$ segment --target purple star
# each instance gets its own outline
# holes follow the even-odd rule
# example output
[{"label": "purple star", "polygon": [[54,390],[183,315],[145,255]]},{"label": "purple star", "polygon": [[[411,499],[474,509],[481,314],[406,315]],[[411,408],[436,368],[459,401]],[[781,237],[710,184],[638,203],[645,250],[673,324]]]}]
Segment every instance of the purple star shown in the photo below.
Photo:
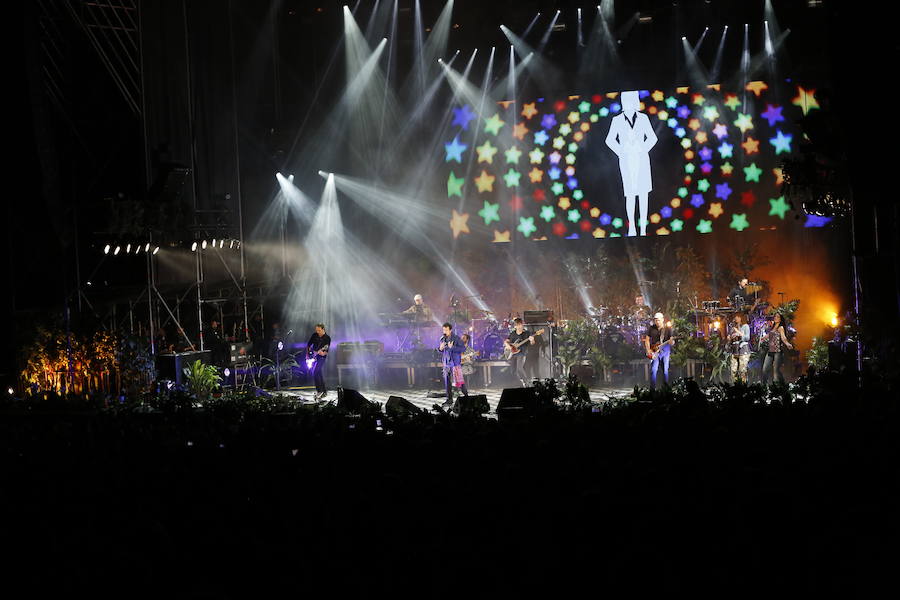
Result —
[{"label": "purple star", "polygon": [[704,204],[704,200],[702,194],[693,194],[691,199],[690,204],[696,208],[698,208]]},{"label": "purple star", "polygon": [[713,130],[713,134],[720,140],[728,135],[726,126],[721,123],[717,123],[717,124]]},{"label": "purple star", "polygon": [[677,113],[678,117],[682,119],[686,119],[690,116],[691,112],[689,108],[684,105],[682,105],[677,108]]},{"label": "purple star", "polygon": [[700,168],[702,172],[702,173],[707,175],[711,173],[712,169],[712,165],[707,162],[705,162],[701,164]]},{"label": "purple star", "polygon": [[833,219],[830,217],[826,217],[814,215],[807,215],[807,218],[804,227],[808,228],[813,227],[823,227]]},{"label": "purple star", "polygon": [[577,233],[572,233],[572,234],[566,237],[565,239],[580,239],[579,234]]},{"label": "purple star", "polygon": [[578,184],[577,179],[573,178],[569,178],[567,184],[567,185],[570,189],[575,190],[578,186]]},{"label": "purple star", "polygon": [[767,120],[770,126],[770,127],[774,127],[777,122],[785,120],[781,113],[782,113],[783,107],[775,105],[767,104],[767,110],[760,115]]},{"label": "purple star", "polygon": [[452,126],[459,125],[463,130],[467,130],[469,122],[476,116],[467,105],[465,105],[458,109],[453,109],[454,115]]},{"label": "purple star", "polygon": [[716,197],[724,200],[728,199],[732,192],[730,187],[727,182],[725,183],[716,185]]},{"label": "purple star", "polygon": [[612,217],[606,213],[604,213],[599,217],[599,221],[601,225],[607,226],[611,223],[612,219]]},{"label": "purple star", "polygon": [[548,174],[551,179],[556,180],[560,177],[561,173],[560,169],[556,167],[553,167],[547,171]]},{"label": "purple star", "polygon": [[642,99],[648,97],[650,94],[649,90],[640,90],[639,93],[639,98]]},{"label": "purple star", "polygon": [[554,151],[553,153],[552,153],[548,156],[550,163],[555,165],[559,163],[561,159],[561,156],[559,152]]},{"label": "purple star", "polygon": [[664,218],[670,218],[672,214],[672,210],[670,206],[664,206],[660,211],[661,216]]},{"label": "purple star", "polygon": [[712,151],[707,147],[703,147],[699,152],[700,158],[705,161],[707,161],[711,159],[712,155]]},{"label": "purple star", "polygon": [[553,128],[557,123],[555,116],[552,114],[545,114],[542,119],[541,124],[543,128],[548,130]]}]

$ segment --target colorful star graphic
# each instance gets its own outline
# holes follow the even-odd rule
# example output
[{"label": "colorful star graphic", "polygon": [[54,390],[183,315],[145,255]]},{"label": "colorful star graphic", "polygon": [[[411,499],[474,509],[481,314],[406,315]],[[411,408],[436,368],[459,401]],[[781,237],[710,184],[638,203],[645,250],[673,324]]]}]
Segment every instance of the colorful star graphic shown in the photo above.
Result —
[{"label": "colorful star graphic", "polygon": [[686,173],[693,174],[696,168],[696,167],[693,163],[687,163],[684,168]]},{"label": "colorful star graphic", "polygon": [[491,133],[495,136],[499,134],[500,129],[504,126],[505,122],[501,119],[498,113],[496,113],[488,119],[485,119],[485,131]]},{"label": "colorful star graphic", "polygon": [[712,223],[711,220],[701,219],[696,227],[697,231],[703,234],[711,233],[712,229]]},{"label": "colorful star graphic", "polygon": [[736,111],[737,107],[741,104],[736,94],[727,94],[725,100],[723,104],[729,107],[732,111]]},{"label": "colorful star graphic", "polygon": [[535,167],[528,173],[530,183],[540,183],[543,178],[543,171]]},{"label": "colorful star graphic", "polygon": [[811,110],[820,108],[815,98],[815,89],[807,90],[799,86],[797,86],[798,95],[791,101],[793,105],[801,108],[803,114],[806,115]]},{"label": "colorful star graphic", "polygon": [[521,113],[526,119],[530,119],[538,113],[535,101],[530,103],[524,104]]},{"label": "colorful star graphic", "polygon": [[558,196],[562,194],[564,191],[564,185],[560,182],[556,181],[551,187],[551,190],[554,194]]},{"label": "colorful star graphic", "polygon": [[780,129],[777,129],[775,137],[770,139],[769,141],[775,148],[777,156],[783,152],[790,153],[791,149],[790,145],[792,140],[792,135],[783,133]]},{"label": "colorful star graphic", "polygon": [[684,223],[681,219],[673,219],[670,223],[671,230],[674,232],[682,231]]},{"label": "colorful star graphic", "polygon": [[552,143],[553,147],[559,150],[564,148],[566,144],[564,138],[560,137],[555,137]]},{"label": "colorful star graphic", "polygon": [[680,105],[676,112],[679,118],[683,119],[687,119],[690,115],[691,111],[689,107],[685,105]]},{"label": "colorful star graphic", "polygon": [[693,118],[689,120],[688,124],[688,128],[689,128],[695,131],[699,129],[701,125],[699,119],[695,118]]},{"label": "colorful star graphic", "polygon": [[507,187],[518,187],[521,175],[519,172],[510,167],[508,171],[503,177]]},{"label": "colorful star graphic", "polygon": [[695,141],[700,144],[704,144],[708,141],[708,137],[706,132],[704,131],[698,131],[695,137]]},{"label": "colorful star graphic", "polygon": [[711,203],[708,212],[713,218],[718,218],[724,211],[722,207],[722,203],[717,202]]},{"label": "colorful star graphic", "polygon": [[755,193],[751,190],[746,190],[741,195],[740,203],[748,208],[753,206],[756,200]]},{"label": "colorful star graphic", "polygon": [[748,136],[747,140],[742,143],[741,145],[744,150],[745,154],[749,155],[751,154],[758,153],[759,149],[759,141],[753,138]]},{"label": "colorful star graphic", "polygon": [[659,90],[656,90],[650,94],[650,96],[655,102],[659,102],[663,101],[664,97],[664,96],[663,92]]},{"label": "colorful star graphic", "polygon": [[749,114],[739,113],[738,118],[734,121],[734,125],[739,128],[742,134],[746,132],[754,127],[751,116]]},{"label": "colorful star graphic", "polygon": [[524,141],[525,136],[529,131],[524,122],[523,123],[519,123],[514,126],[513,131],[513,136],[518,139]]},{"label": "colorful star graphic", "polygon": [[669,96],[665,101],[667,108],[671,109],[675,109],[677,106],[677,99],[671,96]]},{"label": "colorful star graphic", "polygon": [[484,144],[475,148],[478,155],[478,162],[485,162],[492,164],[494,155],[498,152],[498,148],[492,145],[489,140],[486,140]]},{"label": "colorful star graphic", "polygon": [[540,214],[540,218],[544,219],[548,223],[556,218],[555,207],[548,205],[544,205],[541,210]]},{"label": "colorful star graphic", "polygon": [[768,85],[761,81],[754,81],[748,83],[745,89],[753,92],[756,97],[759,97],[762,91],[768,89]]},{"label": "colorful star graphic", "polygon": [[782,185],[783,183],[783,173],[781,168],[774,168],[773,171],[774,174],[776,179],[775,185]]},{"label": "colorful star graphic", "polygon": [[707,162],[703,162],[701,165],[701,171],[704,175],[708,175],[712,172],[712,167],[711,163]]},{"label": "colorful star graphic", "polygon": [[470,231],[467,223],[470,216],[466,213],[459,214],[454,208],[452,211],[452,217],[450,221],[450,226],[453,232],[454,239],[458,237],[462,233],[469,233]]},{"label": "colorful star graphic", "polygon": [[499,203],[491,203],[485,199],[483,208],[477,213],[484,221],[485,225],[489,225],[493,221],[500,221],[499,211],[500,205]]},{"label": "colorful star graphic", "polygon": [[698,193],[699,194],[693,194],[691,198],[690,204],[696,208],[698,208],[704,204],[704,200],[703,195]]},{"label": "colorful star graphic", "polygon": [[489,174],[484,170],[482,170],[481,174],[474,179],[479,193],[488,192],[492,192],[495,179],[495,176]]},{"label": "colorful star graphic", "polygon": [[590,102],[586,101],[582,101],[578,106],[579,110],[581,113],[585,113],[589,111],[591,107]]},{"label": "colorful star graphic", "polygon": [[553,151],[548,157],[549,162],[554,165],[560,164],[559,163],[562,158],[561,154],[557,151]]},{"label": "colorful star graphic", "polygon": [[563,136],[566,136],[570,134],[572,130],[570,125],[567,123],[565,123],[558,128],[558,132]]},{"label": "colorful star graphic", "polygon": [[554,166],[547,171],[547,173],[552,180],[556,180],[560,178],[561,174],[561,170],[558,167]]},{"label": "colorful star graphic", "polygon": [[702,116],[710,122],[716,121],[720,116],[716,107],[712,105],[704,107]]},{"label": "colorful star graphic", "polygon": [[561,197],[558,202],[557,205],[563,210],[568,210],[571,206],[571,202],[569,198],[567,197]]},{"label": "colorful star graphic", "polygon": [[592,235],[595,238],[605,238],[606,236],[606,232],[602,228],[598,227],[593,230]]},{"label": "colorful star graphic", "polygon": [[712,158],[712,151],[709,147],[704,147],[699,150],[698,154],[702,160],[707,161]]},{"label": "colorful star graphic", "polygon": [[717,123],[713,130],[713,134],[720,140],[728,135],[727,131],[727,127],[721,123]]},{"label": "colorful star graphic", "polygon": [[723,176],[730,176],[733,170],[733,166],[728,162],[727,161],[721,165],[720,169]]},{"label": "colorful star graphic", "polygon": [[533,164],[539,164],[542,162],[545,155],[543,151],[539,148],[536,148],[529,153],[530,162]]},{"label": "colorful star graphic", "polygon": [[545,114],[541,121],[541,127],[546,130],[551,129],[557,125],[557,121],[554,114]]},{"label": "colorful star graphic", "polygon": [[464,152],[468,146],[459,142],[459,138],[457,134],[451,142],[445,144],[445,151],[446,153],[445,162],[449,162],[453,160],[460,163],[462,162],[462,152]]},{"label": "colorful star graphic", "polygon": [[549,136],[546,131],[542,130],[534,133],[534,143],[542,147],[546,143],[549,138]]},{"label": "colorful star graphic", "polygon": [[763,173],[762,169],[758,168],[755,163],[755,162],[748,166],[749,167],[744,167],[743,170],[745,174],[745,182],[751,182],[751,181],[759,183],[759,176]]},{"label": "colorful star graphic", "polygon": [[507,164],[517,164],[520,157],[523,152],[516,147],[517,146],[513,146],[504,152],[506,159]]},{"label": "colorful star graphic", "polygon": [[[571,124],[577,123],[580,119],[580,115],[577,111],[573,111],[568,114],[567,119]],[[562,131],[562,128],[560,128],[560,131]],[[571,128],[569,128],[569,131],[571,131]]]},{"label": "colorful star graphic", "polygon": [[493,242],[498,243],[511,242],[511,235],[509,230],[503,231],[494,230],[494,237]]},{"label": "colorful star graphic", "polygon": [[697,187],[699,191],[704,192],[708,191],[710,184],[708,180],[706,179],[702,179],[697,182]]},{"label": "colorful star graphic", "polygon": [[705,98],[702,94],[696,93],[692,95],[692,103],[696,105],[703,105],[706,99]]},{"label": "colorful star graphic", "polygon": [[746,214],[733,214],[731,222],[729,227],[738,231],[742,231],[750,226],[749,225]]},{"label": "colorful star graphic", "polygon": [[581,218],[580,212],[576,209],[572,209],[567,212],[567,217],[570,222],[577,223]]},{"label": "colorful star graphic", "polygon": [[728,142],[724,142],[719,146],[718,151],[720,154],[721,158],[729,158],[733,156],[733,145],[726,143]]},{"label": "colorful star graphic", "polygon": [[463,107],[457,109],[453,109],[454,114],[454,118],[452,122],[452,126],[458,125],[464,130],[468,130],[468,125],[470,121],[476,117],[476,114],[472,112],[468,105],[464,105]]},{"label": "colorful star graphic", "polygon": [[520,232],[526,237],[530,237],[537,229],[534,223],[534,217],[520,217],[519,224],[516,229]]},{"label": "colorful star graphic", "polygon": [[572,194],[574,199],[579,201],[583,199],[584,195],[582,191],[580,189],[576,189]]},{"label": "colorful star graphic", "polygon": [[827,217],[815,215],[808,215],[804,224],[804,228],[819,227],[823,227],[834,219]]},{"label": "colorful star graphic", "polygon": [[783,220],[785,215],[790,209],[790,207],[785,200],[783,196],[778,197],[780,198],[769,200],[770,206],[769,216],[776,215]]},{"label": "colorful star graphic", "polygon": [[724,200],[728,199],[732,192],[730,187],[727,182],[726,183],[718,184],[716,186],[716,197]]},{"label": "colorful star graphic", "polygon": [[766,104],[767,108],[765,112],[761,113],[762,117],[767,120],[770,127],[774,127],[776,123],[785,120],[782,114],[783,107],[776,105]]},{"label": "colorful star graphic", "polygon": [[448,198],[454,196],[462,197],[462,190],[465,179],[456,177],[453,171],[451,171],[447,181],[447,190]]}]

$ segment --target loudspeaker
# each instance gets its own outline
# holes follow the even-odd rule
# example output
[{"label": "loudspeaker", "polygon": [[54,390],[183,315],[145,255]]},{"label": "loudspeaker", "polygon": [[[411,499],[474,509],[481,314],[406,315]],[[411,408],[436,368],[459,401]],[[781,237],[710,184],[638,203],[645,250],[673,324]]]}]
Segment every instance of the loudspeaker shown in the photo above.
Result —
[{"label": "loudspeaker", "polygon": [[486,395],[480,395],[458,396],[453,405],[452,412],[459,416],[479,416],[486,413],[490,410]]},{"label": "loudspeaker", "polygon": [[200,351],[171,354],[162,354],[158,356],[157,366],[159,379],[165,379],[173,381],[177,384],[182,384],[184,381],[183,369],[188,366],[199,360],[204,364],[211,364],[211,350]]},{"label": "loudspeaker", "polygon": [[361,393],[356,390],[338,387],[338,399],[337,406],[338,410],[349,413],[360,414],[373,409],[375,404],[366,399]]},{"label": "loudspeaker", "polygon": [[538,406],[537,397],[534,388],[507,388],[503,390],[496,411],[499,418],[516,418],[529,417],[535,414]]},{"label": "loudspeaker", "polygon": [[407,418],[419,415],[424,411],[404,398],[396,396],[390,396],[385,405],[385,411],[388,417],[399,419]]}]

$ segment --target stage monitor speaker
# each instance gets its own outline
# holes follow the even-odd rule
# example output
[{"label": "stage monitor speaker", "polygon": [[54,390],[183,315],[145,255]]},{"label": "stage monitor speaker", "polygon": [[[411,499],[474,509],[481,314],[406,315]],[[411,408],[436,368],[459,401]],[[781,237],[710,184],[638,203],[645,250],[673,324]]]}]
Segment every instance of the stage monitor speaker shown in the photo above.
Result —
[{"label": "stage monitor speaker", "polygon": [[368,400],[357,390],[338,387],[338,398],[337,407],[339,411],[354,414],[360,414],[368,412],[374,409],[376,405]]},{"label": "stage monitor speaker", "polygon": [[489,412],[490,408],[486,395],[482,394],[478,395],[459,396],[454,403],[452,410],[455,415],[462,416],[479,416]]},{"label": "stage monitor speaker", "polygon": [[204,364],[211,364],[211,350],[206,350],[202,351],[198,351],[170,354],[160,354],[157,361],[158,373],[158,378],[173,381],[177,384],[182,384],[185,380],[183,369],[189,366],[199,359]]},{"label": "stage monitor speaker", "polygon": [[413,417],[422,414],[423,410],[404,398],[397,396],[390,396],[385,405],[385,411],[387,415],[392,418],[400,419]]},{"label": "stage monitor speaker", "polygon": [[532,416],[537,412],[538,406],[538,399],[534,388],[505,388],[502,393],[496,411],[498,418],[526,418]]}]

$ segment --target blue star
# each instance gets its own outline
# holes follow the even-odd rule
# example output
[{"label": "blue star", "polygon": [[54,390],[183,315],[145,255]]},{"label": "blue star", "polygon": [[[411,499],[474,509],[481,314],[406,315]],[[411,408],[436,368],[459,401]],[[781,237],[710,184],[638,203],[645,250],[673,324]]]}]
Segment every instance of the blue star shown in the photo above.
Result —
[{"label": "blue star", "polygon": [[556,180],[561,176],[561,172],[559,168],[557,167],[551,167],[547,172],[548,175],[551,179]]},{"label": "blue star", "polygon": [[599,221],[601,225],[607,226],[611,223],[612,219],[612,218],[609,214],[605,213],[604,213],[599,217]]},{"label": "blue star", "polygon": [[709,148],[704,146],[699,152],[699,154],[702,160],[706,161],[710,160],[712,156],[712,152]]},{"label": "blue star", "polygon": [[549,136],[546,131],[542,130],[535,133],[534,138],[534,143],[540,146],[544,146],[548,140]]},{"label": "blue star", "polygon": [[569,178],[567,184],[567,185],[571,190],[575,190],[578,186],[578,184],[577,179],[573,178]]},{"label": "blue star", "polygon": [[767,110],[760,115],[767,120],[770,126],[770,127],[774,127],[777,122],[785,120],[782,114],[783,107],[775,105],[767,104]]},{"label": "blue star", "polygon": [[732,191],[728,183],[716,184],[716,197],[725,200],[731,195]]},{"label": "blue star", "polygon": [[675,135],[680,138],[683,138],[686,134],[686,130],[682,127],[678,127],[675,131]]},{"label": "blue star", "polygon": [[557,123],[555,116],[552,114],[545,114],[541,121],[541,125],[543,128],[548,130],[553,128]]},{"label": "blue star", "polygon": [[691,112],[690,108],[684,105],[682,105],[677,108],[677,113],[678,117],[682,119],[686,119],[690,116]]},{"label": "blue star", "polygon": [[453,109],[454,115],[452,126],[459,125],[463,130],[467,130],[469,122],[477,116],[472,112],[468,105],[465,105],[458,109]]},{"label": "blue star", "polygon": [[611,111],[609,112],[615,113],[620,112],[621,108],[621,105],[617,102],[613,102],[610,106],[609,110]]},{"label": "blue star", "polygon": [[704,204],[704,200],[702,194],[693,194],[691,199],[690,204],[696,208],[698,208]]},{"label": "blue star", "polygon": [[733,145],[726,143],[728,142],[724,142],[719,146],[718,151],[720,154],[721,158],[727,158],[733,156],[732,149],[733,151]]},{"label": "blue star", "polygon": [[445,163],[454,160],[460,163],[462,162],[462,152],[466,150],[467,145],[459,143],[458,135],[449,143],[445,143],[445,148],[446,154]]},{"label": "blue star", "polygon": [[671,128],[675,129],[673,128],[677,127],[678,121],[673,117],[672,117],[667,120],[667,125]]},{"label": "blue star", "polygon": [[572,234],[568,236],[567,235],[565,239],[580,239],[580,237],[578,233],[572,233]]},{"label": "blue star", "polygon": [[807,215],[807,218],[804,227],[808,228],[813,227],[822,227],[832,221],[832,217],[826,217],[814,215]]},{"label": "blue star", "polygon": [[663,206],[663,207],[660,211],[660,215],[664,218],[670,218],[672,215],[672,210],[670,206]]},{"label": "blue star", "polygon": [[788,134],[783,134],[780,130],[776,130],[776,137],[770,139],[769,142],[776,148],[776,156],[783,152],[790,153],[791,149],[790,145],[792,140],[792,135]]},{"label": "blue star", "polygon": [[639,93],[639,98],[642,99],[648,97],[650,94],[649,90],[640,90]]}]

